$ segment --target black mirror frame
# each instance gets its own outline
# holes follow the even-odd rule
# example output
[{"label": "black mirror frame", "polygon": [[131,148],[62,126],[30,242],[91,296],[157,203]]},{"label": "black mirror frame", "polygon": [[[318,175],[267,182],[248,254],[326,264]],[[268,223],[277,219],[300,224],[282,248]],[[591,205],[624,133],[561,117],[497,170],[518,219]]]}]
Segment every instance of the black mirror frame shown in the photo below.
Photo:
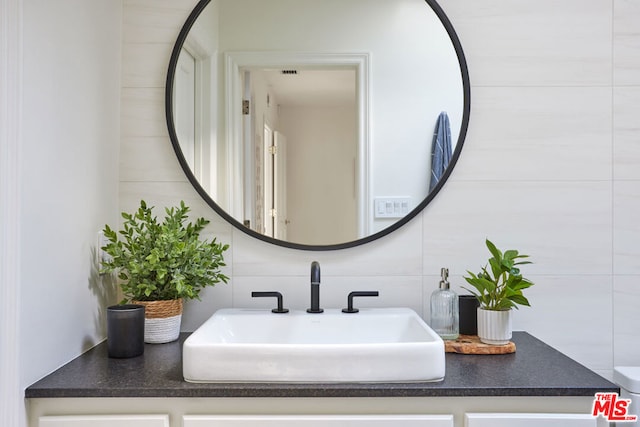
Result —
[{"label": "black mirror frame", "polygon": [[310,245],[290,242],[273,238],[256,232],[245,226],[230,215],[215,202],[203,188],[191,170],[182,152],[177,136],[173,119],[173,95],[174,77],[178,59],[187,35],[204,8],[209,4],[211,0],[200,0],[189,16],[181,30],[173,49],[169,64],[165,89],[165,111],[168,130],[173,149],[185,174],[192,185],[205,202],[219,215],[236,228],[249,235],[265,242],[288,248],[310,251],[324,251],[337,250],[355,247],[374,241],[395,231],[410,221],[422,211],[435,197],[444,186],[456,164],[461,152],[467,134],[470,111],[470,82],[467,64],[460,41],[451,23],[442,9],[435,0],[425,0],[436,14],[446,30],[455,49],[460,67],[463,86],[463,116],[459,136],[449,165],[438,183],[420,204],[404,217],[388,227],[368,236],[348,242],[326,245]]}]

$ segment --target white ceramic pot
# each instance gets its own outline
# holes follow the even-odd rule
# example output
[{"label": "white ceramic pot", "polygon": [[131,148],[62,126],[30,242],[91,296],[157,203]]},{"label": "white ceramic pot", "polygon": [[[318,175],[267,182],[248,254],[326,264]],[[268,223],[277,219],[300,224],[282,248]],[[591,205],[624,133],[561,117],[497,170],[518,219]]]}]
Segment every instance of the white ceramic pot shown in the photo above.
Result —
[{"label": "white ceramic pot", "polygon": [[493,345],[503,345],[508,343],[512,337],[511,310],[496,311],[479,308],[477,310],[477,316],[478,336],[483,343]]}]

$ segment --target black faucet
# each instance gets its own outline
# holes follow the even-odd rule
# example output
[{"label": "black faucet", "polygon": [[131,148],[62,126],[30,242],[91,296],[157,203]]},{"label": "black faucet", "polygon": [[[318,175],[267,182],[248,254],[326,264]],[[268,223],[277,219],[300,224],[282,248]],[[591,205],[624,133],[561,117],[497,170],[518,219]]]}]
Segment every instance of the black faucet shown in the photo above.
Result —
[{"label": "black faucet", "polygon": [[320,264],[316,261],[311,262],[311,307],[306,311],[309,313],[322,313],[324,310],[320,306],[319,299],[320,301],[319,291],[320,293]]}]

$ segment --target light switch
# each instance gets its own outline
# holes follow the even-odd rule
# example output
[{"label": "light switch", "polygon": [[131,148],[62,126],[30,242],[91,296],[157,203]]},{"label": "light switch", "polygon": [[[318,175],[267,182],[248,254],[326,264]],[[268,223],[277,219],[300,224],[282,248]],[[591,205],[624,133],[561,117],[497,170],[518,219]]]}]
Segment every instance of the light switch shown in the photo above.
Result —
[{"label": "light switch", "polygon": [[407,197],[383,197],[374,199],[374,214],[375,218],[401,218],[407,215],[411,209],[411,199]]}]

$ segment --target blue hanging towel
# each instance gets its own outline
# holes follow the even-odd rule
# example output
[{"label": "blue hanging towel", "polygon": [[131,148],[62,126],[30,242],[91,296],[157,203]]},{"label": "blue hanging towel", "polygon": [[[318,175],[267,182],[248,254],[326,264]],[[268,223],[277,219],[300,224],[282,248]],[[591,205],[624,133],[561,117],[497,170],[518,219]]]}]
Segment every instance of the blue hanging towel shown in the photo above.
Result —
[{"label": "blue hanging towel", "polygon": [[446,112],[441,112],[438,118],[434,132],[432,148],[431,169],[431,176],[429,190],[431,192],[443,175],[451,159],[452,153],[450,125],[448,116]]}]

